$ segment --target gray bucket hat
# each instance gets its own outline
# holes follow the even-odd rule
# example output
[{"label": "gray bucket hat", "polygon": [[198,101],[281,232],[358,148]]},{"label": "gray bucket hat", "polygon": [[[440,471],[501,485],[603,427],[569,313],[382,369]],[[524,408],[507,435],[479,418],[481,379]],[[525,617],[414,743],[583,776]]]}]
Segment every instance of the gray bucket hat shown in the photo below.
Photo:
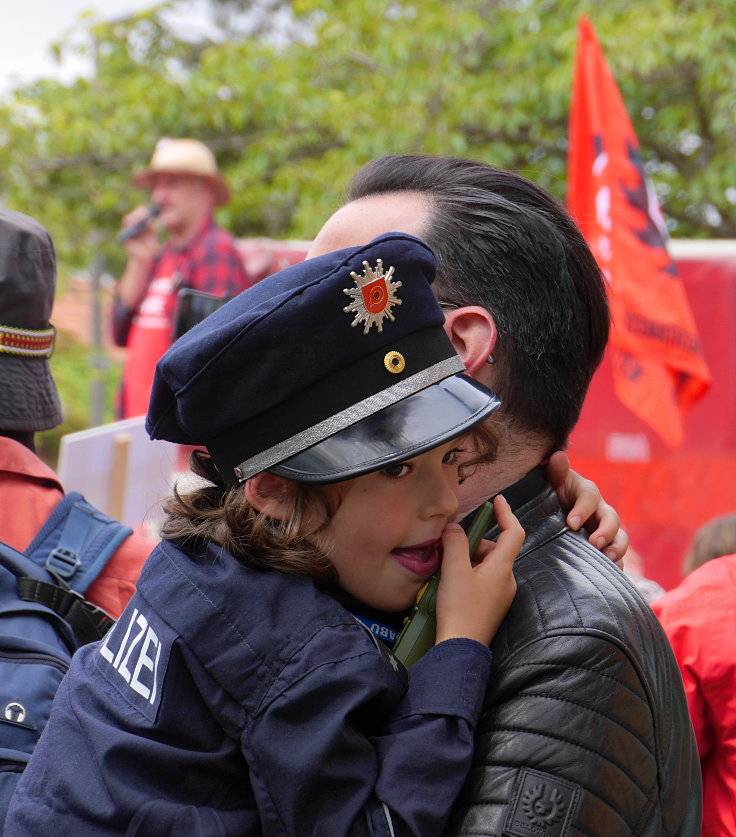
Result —
[{"label": "gray bucket hat", "polygon": [[18,431],[41,431],[58,426],[62,420],[61,406],[48,362],[54,347],[55,330],[49,322],[54,300],[56,277],[55,250],[50,236],[44,227],[31,217],[18,212],[0,208],[0,393],[0,429]]}]

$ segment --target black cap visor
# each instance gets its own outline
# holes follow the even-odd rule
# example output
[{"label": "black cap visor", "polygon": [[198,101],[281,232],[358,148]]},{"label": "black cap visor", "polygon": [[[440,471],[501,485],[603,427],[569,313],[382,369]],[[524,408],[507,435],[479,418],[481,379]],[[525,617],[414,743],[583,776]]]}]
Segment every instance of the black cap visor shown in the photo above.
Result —
[{"label": "black cap visor", "polygon": [[381,410],[268,469],[272,473],[297,482],[310,483],[330,483],[348,479],[381,469],[391,464],[405,461],[462,435],[497,409],[501,402],[495,394],[465,375],[460,374],[449,377]]}]

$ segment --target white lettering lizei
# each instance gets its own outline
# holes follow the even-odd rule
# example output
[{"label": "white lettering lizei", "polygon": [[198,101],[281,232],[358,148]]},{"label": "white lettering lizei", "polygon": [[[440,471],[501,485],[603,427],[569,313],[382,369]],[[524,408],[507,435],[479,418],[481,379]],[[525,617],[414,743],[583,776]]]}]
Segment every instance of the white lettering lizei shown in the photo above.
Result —
[{"label": "white lettering lizei", "polygon": [[117,672],[134,691],[153,704],[158,690],[157,683],[158,666],[161,650],[161,643],[156,633],[150,626],[145,616],[135,608],[124,632],[123,639],[116,653],[109,647],[111,637],[119,633],[121,626],[110,632],[100,646],[99,651],[100,655],[109,662]]},{"label": "white lettering lizei", "polygon": [[[131,682],[131,686],[134,690],[153,703],[156,691],[156,676],[157,666],[161,649],[161,645],[154,631],[149,626],[148,628],[145,641],[140,651]],[[139,676],[142,667],[149,669],[152,674],[152,685],[150,688],[139,680]],[[155,649],[155,659],[148,655],[148,650],[152,645]]]}]

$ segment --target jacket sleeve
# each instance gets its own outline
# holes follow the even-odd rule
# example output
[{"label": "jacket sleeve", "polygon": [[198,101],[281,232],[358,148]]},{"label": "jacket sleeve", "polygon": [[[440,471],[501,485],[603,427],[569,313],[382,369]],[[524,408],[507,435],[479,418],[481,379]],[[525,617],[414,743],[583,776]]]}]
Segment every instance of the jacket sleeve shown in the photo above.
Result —
[{"label": "jacket sleeve", "polygon": [[[655,739],[651,695],[638,664],[623,643],[602,632],[569,629],[550,632],[520,648],[494,670],[485,709],[477,729],[475,758],[446,835],[479,835],[518,834],[531,823],[541,828],[564,822],[564,834],[582,834],[609,837],[647,833],[642,827],[653,815],[660,794],[657,751],[669,744]],[[494,645],[494,661],[499,656]]]},{"label": "jacket sleeve", "polygon": [[411,669],[407,692],[396,706],[396,679],[399,675],[375,649],[337,658],[325,664],[324,646],[317,641],[299,657],[299,670],[284,673],[279,690],[270,696],[267,707],[248,725],[242,741],[261,815],[264,837],[275,835],[307,835],[399,837],[440,835],[471,761],[475,721],[480,710],[490,668],[490,650],[470,640],[451,640],[435,647]]}]

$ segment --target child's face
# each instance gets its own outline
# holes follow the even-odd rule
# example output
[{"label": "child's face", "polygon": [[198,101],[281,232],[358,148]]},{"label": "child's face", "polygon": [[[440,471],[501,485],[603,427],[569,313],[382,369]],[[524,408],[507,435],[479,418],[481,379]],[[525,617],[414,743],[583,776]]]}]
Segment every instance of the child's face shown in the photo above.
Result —
[{"label": "child's face", "polygon": [[335,492],[340,502],[337,512],[317,541],[327,552],[339,575],[340,586],[365,604],[387,611],[400,611],[411,606],[423,584],[439,567],[441,559],[440,538],[446,524],[454,519],[458,506],[458,455],[462,441],[454,440],[419,456],[380,471],[327,487],[328,492]]}]

